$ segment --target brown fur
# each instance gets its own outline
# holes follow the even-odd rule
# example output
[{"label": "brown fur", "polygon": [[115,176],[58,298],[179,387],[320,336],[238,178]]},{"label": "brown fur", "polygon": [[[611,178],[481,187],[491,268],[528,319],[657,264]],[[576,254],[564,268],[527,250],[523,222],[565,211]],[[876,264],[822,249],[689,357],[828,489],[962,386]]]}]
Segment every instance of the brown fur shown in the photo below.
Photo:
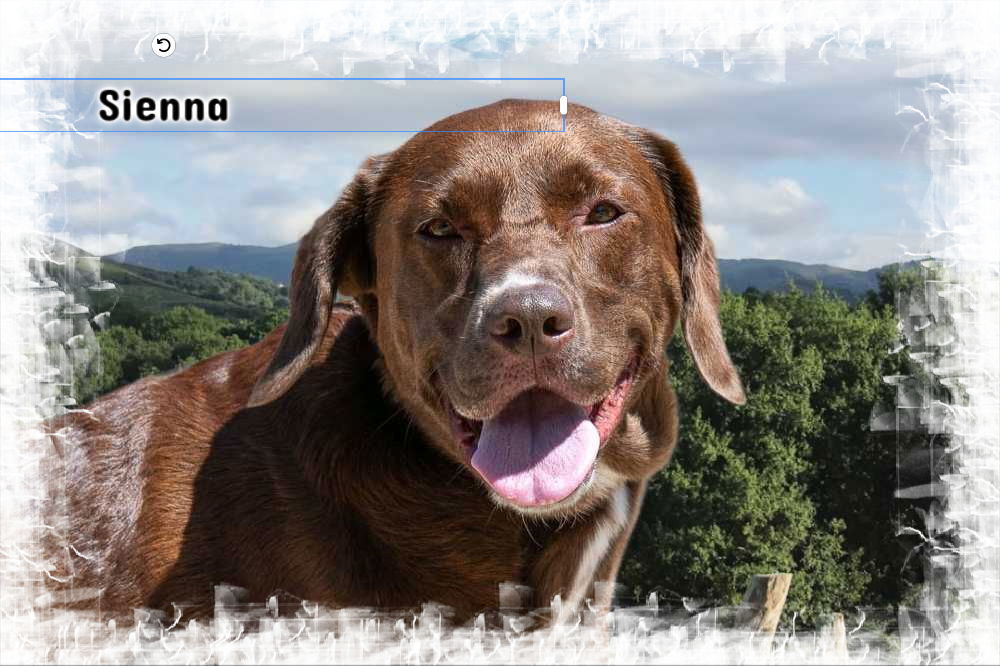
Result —
[{"label": "brown fur", "polygon": [[[541,606],[556,594],[592,596],[593,581],[613,581],[639,510],[647,478],[668,462],[676,437],[676,403],[666,378],[664,349],[681,316],[689,347],[707,383],[729,400],[742,402],[742,389],[724,346],[718,321],[718,280],[711,244],[703,232],[695,181],[672,142],[573,105],[566,134],[419,134],[393,153],[369,159],[338,201],[302,240],[292,277],[290,322],[251,347],[219,355],[175,374],[141,380],[93,403],[93,417],[75,413],[52,424],[63,452],[50,469],[53,497],[64,491],[61,522],[53,518],[52,575],[100,591],[99,605],[110,612],[183,604],[192,613],[211,611],[214,584],[246,587],[255,602],[279,591],[333,606],[412,607],[431,600],[452,606],[459,621],[498,604],[498,583],[510,581],[531,585]],[[472,469],[450,430],[445,398],[468,417],[487,418],[514,395],[536,384],[561,392],[583,405],[607,395],[635,348],[643,361],[621,421],[600,452],[593,484],[548,513],[522,512],[499,503]],[[564,291],[576,310],[576,334],[568,348],[529,366],[492,345],[475,325],[486,293],[514,269],[545,279]],[[556,103],[506,101],[446,118],[431,129],[559,127]],[[628,213],[604,230],[580,227],[580,211],[606,196],[623,203]],[[464,239],[443,244],[414,236],[417,221],[447,214]],[[335,303],[337,292],[353,295],[357,304]]]}]

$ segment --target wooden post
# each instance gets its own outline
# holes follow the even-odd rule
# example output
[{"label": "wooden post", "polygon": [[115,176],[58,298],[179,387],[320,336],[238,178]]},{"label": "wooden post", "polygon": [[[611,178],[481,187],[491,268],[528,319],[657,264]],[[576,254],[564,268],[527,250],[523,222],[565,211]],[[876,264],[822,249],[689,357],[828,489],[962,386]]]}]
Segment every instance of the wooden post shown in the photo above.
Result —
[{"label": "wooden post", "polygon": [[833,658],[834,657],[840,662],[846,662],[848,657],[847,642],[845,620],[843,613],[833,613],[830,627]]},{"label": "wooden post", "polygon": [[793,574],[787,573],[774,573],[776,574],[756,575],[752,576],[750,580],[742,602],[739,624],[752,631],[773,636],[778,625],[790,586]]}]

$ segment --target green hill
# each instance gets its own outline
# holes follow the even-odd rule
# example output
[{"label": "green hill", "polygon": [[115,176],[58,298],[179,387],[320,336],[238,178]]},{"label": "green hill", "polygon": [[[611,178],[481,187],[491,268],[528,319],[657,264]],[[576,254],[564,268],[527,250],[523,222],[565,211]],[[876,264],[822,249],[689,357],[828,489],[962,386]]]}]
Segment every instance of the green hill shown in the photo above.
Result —
[{"label": "green hill", "polygon": [[54,279],[62,289],[72,293],[76,303],[88,305],[93,316],[101,312],[109,311],[115,324],[136,325],[154,315],[178,306],[195,306],[229,321],[256,320],[264,313],[288,307],[287,288],[267,278],[192,267],[181,271],[166,271],[118,262],[105,258],[100,259],[100,280],[107,286],[112,283],[115,288],[99,291],[90,288],[96,279],[93,275],[81,282],[68,279],[80,257],[88,257],[88,253],[70,244],[54,240],[48,251],[53,260],[44,262],[45,276]]},{"label": "green hill", "polygon": [[287,306],[287,289],[269,280],[249,275],[237,275],[219,271],[197,269],[175,272],[162,271],[139,266],[119,263],[104,259],[101,267],[102,279],[113,282],[117,288],[118,300],[111,311],[115,323],[134,322],[176,306],[189,305],[200,307],[211,314],[231,320],[255,318],[260,311],[276,307]]},{"label": "green hill", "polygon": [[115,262],[167,271],[184,271],[191,266],[199,268],[263,277],[281,284],[287,284],[297,248],[297,243],[276,247],[270,247],[216,243],[197,243],[193,244],[173,244],[138,246],[104,257]]}]

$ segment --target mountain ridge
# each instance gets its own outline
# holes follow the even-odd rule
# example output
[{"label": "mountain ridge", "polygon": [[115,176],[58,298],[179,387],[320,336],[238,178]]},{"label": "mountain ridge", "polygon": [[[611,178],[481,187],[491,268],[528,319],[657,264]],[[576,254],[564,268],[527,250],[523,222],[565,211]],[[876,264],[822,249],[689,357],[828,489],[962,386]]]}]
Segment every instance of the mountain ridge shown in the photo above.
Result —
[{"label": "mountain ridge", "polygon": [[[163,271],[183,271],[191,267],[207,270],[217,270],[266,278],[280,284],[287,284],[297,248],[297,242],[274,247],[220,243],[190,243],[135,246],[121,252],[105,255],[102,259]],[[761,291],[783,291],[791,284],[809,290],[817,283],[849,300],[861,298],[870,289],[878,289],[878,275],[886,266],[863,270],[848,269],[824,264],[807,264],[790,260],[749,258],[751,259],[719,259],[718,264],[723,287],[739,294],[751,287]]]},{"label": "mountain ridge", "polygon": [[123,264],[127,264],[164,271],[183,271],[191,267],[264,277],[280,284],[288,283],[298,243],[274,247],[250,245],[236,245],[221,243],[192,243],[136,246],[117,253],[106,255],[101,258]]}]

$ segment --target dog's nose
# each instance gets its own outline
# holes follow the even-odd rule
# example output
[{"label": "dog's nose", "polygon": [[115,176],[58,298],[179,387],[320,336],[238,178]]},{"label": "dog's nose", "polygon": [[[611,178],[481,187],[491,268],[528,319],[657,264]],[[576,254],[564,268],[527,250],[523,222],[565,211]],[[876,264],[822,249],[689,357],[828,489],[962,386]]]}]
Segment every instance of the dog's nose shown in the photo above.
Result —
[{"label": "dog's nose", "polygon": [[508,288],[498,296],[487,312],[486,325],[488,333],[499,343],[509,350],[520,354],[541,356],[560,350],[574,334],[574,313],[572,305],[562,291],[553,285],[540,282]]}]

